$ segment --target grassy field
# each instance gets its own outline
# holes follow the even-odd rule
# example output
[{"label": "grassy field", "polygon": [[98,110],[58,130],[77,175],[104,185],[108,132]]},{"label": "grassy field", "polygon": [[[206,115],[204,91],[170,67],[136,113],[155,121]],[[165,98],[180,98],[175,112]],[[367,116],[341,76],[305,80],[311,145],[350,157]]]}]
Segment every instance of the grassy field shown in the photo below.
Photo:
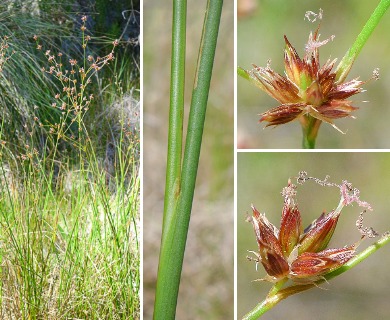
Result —
[{"label": "grassy field", "polygon": [[[44,19],[44,14],[36,15],[27,13],[18,6],[3,11],[0,22],[2,63],[0,77],[0,231],[0,319],[139,319],[140,262],[139,253],[139,199],[140,195],[139,162],[139,73],[136,56],[131,53],[128,44],[121,40],[116,42],[108,36],[95,38],[88,29],[93,18],[77,14],[56,16],[50,21]],[[64,25],[55,19],[68,19]]]},{"label": "grassy field", "polygon": [[[26,167],[19,172],[12,169],[3,160],[0,170],[1,177],[0,202],[1,245],[0,249],[1,269],[1,319],[66,319],[70,318],[107,319],[121,319],[136,318],[139,311],[139,257],[138,253],[139,181],[136,168],[129,159],[120,165],[120,172],[113,180],[116,191],[111,193],[105,182],[107,176],[90,162],[87,168],[68,168],[64,162],[61,174],[57,175],[54,189],[52,180],[54,173],[47,170],[44,161],[33,165],[30,160],[26,160]],[[128,173],[132,177],[128,182],[123,179]]]}]

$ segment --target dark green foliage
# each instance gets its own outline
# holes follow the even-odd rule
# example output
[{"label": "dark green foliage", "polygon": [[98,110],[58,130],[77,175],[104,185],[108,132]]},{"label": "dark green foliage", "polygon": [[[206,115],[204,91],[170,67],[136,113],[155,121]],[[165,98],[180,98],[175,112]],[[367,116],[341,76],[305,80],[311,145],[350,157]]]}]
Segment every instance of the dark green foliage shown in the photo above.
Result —
[{"label": "dark green foliage", "polygon": [[[15,1],[11,8],[8,1],[0,4],[0,35],[8,35],[9,55],[16,51],[6,63],[0,76],[0,122],[2,126],[0,140],[7,141],[10,151],[18,153],[22,152],[26,145],[34,146],[41,153],[60,158],[73,150],[73,145],[63,140],[58,143],[57,138],[48,132],[53,125],[65,120],[69,135],[78,136],[78,124],[70,119],[61,119],[61,109],[52,106],[55,95],[63,90],[62,84],[52,75],[42,72],[43,66],[46,70],[51,66],[45,53],[48,49],[55,55],[63,53],[64,66],[70,58],[76,59],[81,66],[88,55],[103,56],[112,50],[112,43],[115,37],[111,34],[114,30],[116,34],[124,32],[119,26],[126,27],[126,21],[120,12],[131,9],[131,1],[125,7],[123,3],[116,9],[110,1],[110,10],[119,12],[120,17],[107,19],[113,22],[114,29],[105,29],[105,25],[94,22],[95,18],[108,15],[94,13],[98,6],[102,11],[107,5],[107,1],[76,1],[72,2],[50,1],[40,1],[38,10],[25,10],[23,2]],[[123,40],[117,48],[114,62],[100,70],[92,79],[86,93],[93,94],[95,98],[83,120],[85,127],[89,134],[93,144],[100,147],[105,145],[110,133],[113,120],[102,116],[114,101],[132,88],[139,88],[139,53],[136,48],[138,44]],[[81,17],[82,13],[89,13],[85,34],[93,36],[84,54],[82,46]],[[133,15],[127,26],[135,24],[139,31],[139,22]],[[34,35],[38,35],[38,41],[33,40]],[[98,29],[101,37],[95,37]],[[123,15],[130,19],[128,12]],[[42,46],[41,50],[36,49],[38,45]]]}]

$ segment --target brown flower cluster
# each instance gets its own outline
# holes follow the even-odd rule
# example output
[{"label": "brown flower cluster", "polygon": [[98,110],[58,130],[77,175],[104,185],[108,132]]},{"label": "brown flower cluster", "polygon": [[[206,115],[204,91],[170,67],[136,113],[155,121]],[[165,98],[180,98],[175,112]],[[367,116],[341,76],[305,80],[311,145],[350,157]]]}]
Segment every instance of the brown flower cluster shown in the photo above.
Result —
[{"label": "brown flower cluster", "polygon": [[[330,124],[335,128],[340,131],[333,122],[337,118],[352,117],[351,113],[359,108],[353,106],[349,98],[354,95],[363,91],[362,86],[365,82],[356,78],[346,82],[339,81],[336,71],[333,70],[336,60],[328,60],[321,67],[319,57],[319,47],[331,41],[335,36],[320,42],[319,27],[314,33],[310,33],[308,41],[305,47],[305,54],[302,60],[285,35],[286,46],[284,55],[285,77],[272,70],[269,63],[265,68],[254,65],[254,69],[245,72],[249,75],[250,81],[278,101],[280,105],[261,114],[260,122],[264,121],[268,122],[267,126],[277,126],[298,119],[305,124],[305,116],[312,117]],[[378,73],[375,69],[374,78],[378,78]]]},{"label": "brown flower cluster", "polygon": [[[112,51],[104,57],[95,57],[92,55],[85,56],[84,61],[80,62],[73,58],[69,58],[65,62],[62,52],[55,54],[48,50],[44,52],[50,67],[42,67],[41,71],[56,79],[60,82],[62,88],[62,92],[56,92],[51,106],[61,111],[63,120],[70,118],[71,122],[81,121],[83,114],[88,110],[91,103],[94,98],[93,94],[88,94],[87,89],[88,85],[92,82],[92,77],[104,67],[114,60],[114,48],[118,45],[118,41],[114,40]],[[88,43],[92,38],[88,35],[84,35],[87,30],[86,25],[87,17],[83,15],[81,29],[83,34],[81,46],[85,49]],[[51,125],[50,133],[56,133],[60,135],[64,135],[63,128],[65,125],[65,120],[60,124]],[[39,44],[39,37],[35,35],[34,40],[36,41],[38,50],[42,50],[42,45]],[[79,126],[79,131],[82,129]]]},{"label": "brown flower cluster", "polygon": [[[280,230],[278,229],[262,214],[252,205],[253,216],[247,218],[253,225],[259,249],[259,252],[254,252],[256,262],[261,262],[267,273],[267,277],[261,280],[275,282],[288,278],[297,283],[312,283],[323,278],[324,275],[340,267],[352,258],[360,241],[340,248],[327,248],[334,232],[343,207],[355,203],[367,210],[372,210],[369,204],[359,199],[359,190],[351,186],[347,181],[343,181],[341,185],[327,182],[327,179],[321,180],[307,176],[306,172],[300,172],[298,179],[298,184],[308,180],[313,180],[324,186],[335,186],[339,188],[341,197],[338,207],[328,213],[324,213],[303,231],[301,215],[295,199],[296,193],[296,186],[289,181],[287,186],[283,190],[284,204],[282,213]],[[356,225],[363,238],[378,236],[372,228],[363,227],[363,211],[360,215]]]},{"label": "brown flower cluster", "polygon": [[9,42],[9,37],[7,36],[2,36],[4,37],[0,38],[0,73],[1,71],[2,73],[4,64],[10,59],[15,52],[13,49],[11,52]]}]

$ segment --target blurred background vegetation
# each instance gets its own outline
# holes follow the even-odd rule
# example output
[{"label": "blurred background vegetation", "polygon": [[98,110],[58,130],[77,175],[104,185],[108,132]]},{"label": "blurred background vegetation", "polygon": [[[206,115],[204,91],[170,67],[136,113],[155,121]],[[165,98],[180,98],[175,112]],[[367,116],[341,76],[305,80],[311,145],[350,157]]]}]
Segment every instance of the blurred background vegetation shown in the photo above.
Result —
[{"label": "blurred background vegetation", "polygon": [[[225,1],[223,9],[209,97],[198,178],[189,232],[179,295],[177,314],[177,319],[232,319],[234,310],[233,265],[233,133],[234,128],[233,119],[233,91],[234,72],[233,67],[234,48],[233,43],[233,1]],[[170,2],[147,0],[144,4],[144,89],[143,166],[144,196],[143,200],[144,286],[144,319],[152,319],[154,296],[162,222],[168,125],[172,10]],[[206,2],[202,0],[197,2],[188,1],[187,32],[186,94],[185,101],[186,115],[189,108]]]},{"label": "blurred background vegetation", "polygon": [[[265,297],[272,285],[268,282],[253,282],[253,280],[265,277],[265,271],[260,263],[256,272],[255,263],[247,260],[248,250],[259,251],[251,223],[245,222],[246,217],[252,213],[249,205],[253,204],[261,213],[265,213],[270,222],[279,228],[283,202],[281,194],[282,188],[286,186],[289,177],[293,182],[299,171],[307,171],[309,176],[324,179],[326,175],[330,175],[330,181],[340,184],[342,180],[347,180],[360,190],[360,199],[369,202],[375,211],[365,214],[364,224],[372,227],[381,234],[390,229],[389,202],[390,178],[389,173],[390,155],[386,153],[326,153],[279,153],[269,152],[267,153],[239,153],[237,169],[238,173],[237,182],[237,259],[238,317],[241,317]],[[361,320],[373,318],[387,320],[390,309],[388,302],[390,298],[388,287],[390,276],[388,269],[390,261],[390,246],[385,246],[356,267],[317,289],[312,289],[308,291],[288,298],[264,315],[264,319],[316,319],[320,320],[337,319],[348,319]],[[324,211],[328,212],[338,205],[340,197],[338,188],[322,187],[310,181],[298,186],[297,201],[302,217],[303,227],[307,226]],[[334,248],[354,243],[360,239],[360,232],[355,228],[355,223],[361,210],[356,204],[352,206],[344,208],[329,247]],[[359,252],[374,241],[366,240],[358,248]]]},{"label": "blurred background vegetation", "polygon": [[[251,69],[253,63],[259,66],[266,66],[268,59],[272,59],[271,66],[276,72],[283,74],[284,34],[302,57],[310,31],[317,29],[318,22],[311,23],[304,19],[305,12],[310,10],[317,13],[321,7],[324,12],[320,33],[323,40],[335,35],[335,40],[320,48],[320,61],[324,62],[329,58],[340,61],[353,42],[379,1],[332,1],[308,0],[300,1],[266,0],[262,1],[250,0],[238,0],[239,16],[237,30],[237,64],[244,69]],[[387,104],[390,99],[389,83],[390,79],[390,61],[388,54],[390,47],[387,34],[390,27],[389,13],[387,12],[358,57],[348,77],[350,79],[357,77],[364,81],[370,79],[375,68],[380,68],[380,80],[367,83],[363,87],[368,91],[352,97],[355,106],[361,108],[353,114],[357,119],[338,119],[335,124],[347,134],[342,135],[329,125],[321,124],[316,145],[317,148],[389,148],[390,144],[389,140],[390,130],[388,123],[390,116],[390,109]],[[259,114],[277,106],[278,102],[244,79],[237,79],[238,93],[237,119],[238,127],[238,148],[300,148],[302,136],[300,125],[297,121],[274,128],[266,128],[264,123],[258,124]]]}]

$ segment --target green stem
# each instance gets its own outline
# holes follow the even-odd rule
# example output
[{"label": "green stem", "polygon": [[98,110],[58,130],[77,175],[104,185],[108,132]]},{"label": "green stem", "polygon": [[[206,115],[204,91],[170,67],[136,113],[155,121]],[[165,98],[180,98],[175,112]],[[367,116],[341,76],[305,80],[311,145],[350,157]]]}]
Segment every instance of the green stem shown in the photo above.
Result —
[{"label": "green stem", "polygon": [[323,279],[311,284],[297,285],[293,285],[279,291],[271,289],[270,294],[267,295],[266,299],[261,302],[253,309],[244,316],[243,319],[248,320],[253,320],[257,319],[266,312],[268,311],[281,301],[291,295],[305,291],[314,287],[318,287],[322,283],[331,279],[349,270],[364,260],[368,258],[368,257],[386,244],[390,242],[390,233],[387,232],[376,242],[368,247],[363,251],[350,260],[345,264],[341,267],[325,275]]},{"label": "green stem", "polygon": [[243,78],[247,80],[250,80],[250,77],[247,71],[240,67],[237,67],[237,74]]},{"label": "green stem", "polygon": [[245,315],[242,319],[245,320],[250,320],[257,319],[263,315],[265,313],[271,309],[279,302],[277,294],[274,295],[270,297],[268,297],[260,303],[252,310]]},{"label": "green stem", "polygon": [[[180,190],[181,162],[182,152],[184,101],[185,65],[186,35],[186,24],[187,0],[173,0],[172,40],[171,67],[170,102],[167,160],[164,209],[161,243],[157,283],[156,288],[154,312],[154,319],[162,319],[165,310],[164,305],[166,291],[170,290],[167,285],[163,280],[169,278],[169,272],[163,267],[167,265],[167,257],[171,245],[169,237],[170,229],[174,221],[176,206]],[[167,311],[174,314],[176,303],[173,303],[173,310]]]},{"label": "green stem", "polygon": [[182,143],[183,137],[184,92],[185,76],[186,28],[186,20],[187,0],[174,0],[173,5],[172,47],[171,62],[170,104],[168,142],[166,177],[164,208],[164,215],[162,239],[163,242],[165,226],[169,225],[175,208],[179,193],[179,184],[181,173]]},{"label": "green stem", "polygon": [[267,296],[272,296],[276,294],[277,292],[281,290],[281,289],[288,280],[288,278],[284,278],[286,279],[283,279],[275,283],[276,284],[272,287]]},{"label": "green stem", "polygon": [[243,320],[254,319],[256,319],[272,308],[279,302],[280,302],[277,297],[279,292],[287,281],[288,281],[288,277],[277,282],[270,290],[266,298],[260,303],[252,310],[243,317]]},{"label": "green stem", "polygon": [[310,115],[300,117],[300,121],[302,126],[303,137],[302,144],[303,149],[314,149],[319,128],[322,122],[321,120],[315,118],[310,116]]},{"label": "green stem", "polygon": [[389,7],[390,5],[390,0],[381,0],[380,2],[366,23],[352,46],[347,52],[341,61],[336,70],[336,80],[340,83],[344,81],[348,74],[356,58],[379,22]]},{"label": "green stem", "polygon": [[[199,53],[191,104],[182,169],[180,179],[180,172],[171,181],[174,187],[165,193],[172,191],[173,195],[169,195],[165,198],[172,201],[164,207],[171,212],[164,212],[164,222],[159,264],[154,312],[154,319],[175,319],[177,300],[185,248],[191,212],[199,159],[204,124],[209,90],[222,7],[223,0],[209,0],[207,4]],[[177,161],[173,167],[177,170]]]}]

